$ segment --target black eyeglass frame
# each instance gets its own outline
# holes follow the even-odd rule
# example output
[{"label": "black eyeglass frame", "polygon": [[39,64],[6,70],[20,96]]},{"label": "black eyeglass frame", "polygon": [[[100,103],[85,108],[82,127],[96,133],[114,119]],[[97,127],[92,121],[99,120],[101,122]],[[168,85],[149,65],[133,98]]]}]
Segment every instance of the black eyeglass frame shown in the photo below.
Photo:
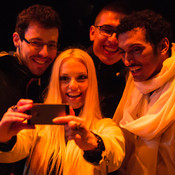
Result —
[{"label": "black eyeglass frame", "polygon": [[46,45],[48,49],[53,50],[58,48],[58,43],[54,44],[56,45],[47,43],[34,41],[29,41],[24,37],[23,36],[23,40],[27,43],[39,50],[43,48],[44,45]]},{"label": "black eyeglass frame", "polygon": [[[110,37],[115,33],[116,33],[116,30],[112,30],[109,28],[115,28],[109,25],[95,26],[94,24],[94,27],[98,28],[100,32],[101,35],[105,36]],[[106,33],[104,29],[101,28],[106,27],[106,30],[108,26],[109,30],[109,34],[107,31]]]}]

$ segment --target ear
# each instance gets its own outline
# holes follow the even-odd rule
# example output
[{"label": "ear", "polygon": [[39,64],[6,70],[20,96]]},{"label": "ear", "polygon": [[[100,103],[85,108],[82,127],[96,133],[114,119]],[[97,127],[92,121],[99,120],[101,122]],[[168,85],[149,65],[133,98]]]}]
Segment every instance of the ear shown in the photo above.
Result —
[{"label": "ear", "polygon": [[160,53],[163,55],[167,54],[167,53],[169,49],[170,45],[169,41],[167,37],[166,37],[162,39],[160,43],[160,48],[159,46],[160,50]]},{"label": "ear", "polygon": [[13,32],[13,42],[15,47],[19,47],[20,46],[21,40],[19,35],[16,31],[14,34]]},{"label": "ear", "polygon": [[90,28],[90,34],[89,32],[90,40],[90,41],[94,41],[95,35],[95,26],[93,24]]}]

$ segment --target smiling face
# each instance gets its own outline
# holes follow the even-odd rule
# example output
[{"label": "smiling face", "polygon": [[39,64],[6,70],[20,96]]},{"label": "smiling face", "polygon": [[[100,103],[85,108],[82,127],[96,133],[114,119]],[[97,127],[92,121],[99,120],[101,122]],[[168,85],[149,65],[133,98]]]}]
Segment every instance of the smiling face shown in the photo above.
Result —
[{"label": "smiling face", "polygon": [[146,31],[141,28],[135,28],[130,31],[120,34],[118,39],[119,41],[119,45],[120,51],[122,55],[122,59],[124,63],[129,69],[132,74],[134,81],[144,81],[149,79],[155,75],[160,72],[164,58],[161,54],[160,49],[161,51],[161,47],[158,46],[155,50],[153,47],[149,42],[147,42],[145,37]]},{"label": "smiling face", "polygon": [[[91,26],[90,31],[90,40],[93,41],[93,51],[94,53],[104,64],[111,65],[117,62],[121,59],[121,57],[118,51],[118,41],[116,37],[116,33],[112,33],[114,34],[111,36],[105,36],[101,34],[99,28],[95,27],[95,26]],[[120,19],[125,15],[117,13],[116,12],[108,11],[102,11],[97,18],[96,23],[95,25],[98,26],[102,26],[106,25],[109,26],[115,30],[116,28],[119,24]]]},{"label": "smiling face", "polygon": [[60,87],[62,99],[63,103],[67,103],[75,109],[82,107],[84,105],[86,93],[88,86],[88,75],[86,67],[79,59],[74,58],[70,57],[72,58],[68,58],[63,61],[60,68]]},{"label": "smiling face", "polygon": [[[100,33],[99,28],[96,28],[95,26],[91,26],[90,31],[90,40],[93,41],[93,51],[94,53],[104,64],[111,65],[117,62],[121,59],[121,57],[118,51],[118,41],[116,37],[116,33],[112,33],[114,34],[111,36],[105,36],[101,34]],[[117,12],[107,11],[102,11],[98,17],[97,16],[96,24],[94,25],[98,26],[102,26],[105,25],[110,26],[115,30],[119,23],[120,18],[124,16],[123,14],[115,13]]]},{"label": "smiling face", "polygon": [[[57,48],[53,49],[50,49],[45,45],[40,49],[35,48],[32,44],[27,43],[26,41],[21,39],[16,31],[13,35],[14,46],[15,45],[17,49],[17,55],[18,53],[20,59],[28,68],[33,74],[38,76],[42,75],[55,58],[57,54]],[[40,25],[37,23],[32,23],[34,22],[30,23],[28,28],[25,33],[24,37],[30,42],[37,42],[51,44],[57,44],[58,40],[58,29],[56,28],[44,28]]]}]

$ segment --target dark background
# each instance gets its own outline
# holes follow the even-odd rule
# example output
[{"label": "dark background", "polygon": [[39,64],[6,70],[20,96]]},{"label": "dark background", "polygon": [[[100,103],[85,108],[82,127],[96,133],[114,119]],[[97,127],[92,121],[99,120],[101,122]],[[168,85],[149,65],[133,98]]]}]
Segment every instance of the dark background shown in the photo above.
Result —
[{"label": "dark background", "polygon": [[[92,23],[93,25],[94,18],[99,9],[100,9],[107,3],[114,1],[115,0],[25,0],[23,1],[9,1],[1,3],[0,12],[0,51],[6,51],[15,50],[12,40],[12,35],[14,31],[16,20],[18,13],[29,6],[35,4],[40,4],[49,5],[59,12],[62,22],[62,31],[60,41],[60,45],[61,49],[71,45],[82,44],[80,45],[88,46],[91,44],[89,40],[89,28]],[[125,0],[133,10],[140,10],[144,9],[149,8],[161,14],[172,24],[172,29],[174,33],[175,30],[175,15],[174,4],[173,0],[167,0],[163,1],[159,0]]]}]

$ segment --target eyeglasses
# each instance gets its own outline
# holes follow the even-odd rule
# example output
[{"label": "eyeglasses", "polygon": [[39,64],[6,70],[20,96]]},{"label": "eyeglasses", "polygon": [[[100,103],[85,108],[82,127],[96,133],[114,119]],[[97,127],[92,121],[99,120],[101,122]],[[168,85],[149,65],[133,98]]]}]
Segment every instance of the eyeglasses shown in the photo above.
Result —
[{"label": "eyeglasses", "polygon": [[100,34],[104,36],[110,37],[114,34],[112,33],[116,33],[116,31],[115,27],[108,25],[105,25],[101,26],[94,26],[99,29]]},{"label": "eyeglasses", "polygon": [[105,36],[110,37],[114,34],[112,33],[116,33],[116,28],[112,26],[108,25],[104,25],[102,26],[94,26],[97,27],[99,30],[101,35]]},{"label": "eyeglasses", "polygon": [[45,43],[40,41],[28,41],[24,36],[23,40],[27,43],[31,45],[31,46],[37,50],[41,50],[45,44],[46,45],[47,45],[48,50],[53,50],[57,49],[58,45],[56,42],[49,43]]}]

